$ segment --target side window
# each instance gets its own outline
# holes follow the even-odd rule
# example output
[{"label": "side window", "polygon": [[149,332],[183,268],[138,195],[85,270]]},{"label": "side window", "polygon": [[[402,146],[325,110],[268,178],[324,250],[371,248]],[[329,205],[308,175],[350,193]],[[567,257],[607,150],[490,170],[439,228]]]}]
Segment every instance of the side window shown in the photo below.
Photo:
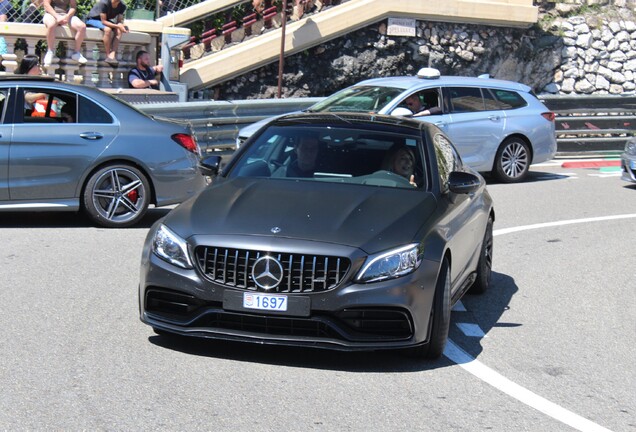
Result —
[{"label": "side window", "polygon": [[428,89],[417,92],[405,98],[399,105],[410,110],[415,114],[425,111],[429,111],[423,115],[438,114],[442,112],[440,104],[439,90],[435,88],[431,89]]},{"label": "side window", "polygon": [[80,95],[79,102],[79,123],[107,124],[114,123],[111,115],[100,106],[94,102]]},{"label": "side window", "polygon": [[489,89],[485,88],[482,91],[482,92],[484,99],[485,108],[487,111],[498,110],[502,109],[499,103]]},{"label": "side window", "polygon": [[0,89],[0,123],[4,123],[4,116],[5,110],[6,112],[5,106],[8,102],[8,90],[6,89]]},{"label": "side window", "polygon": [[448,182],[450,173],[456,170],[458,164],[458,160],[454,148],[448,139],[443,135],[438,133],[434,137],[433,141],[434,145],[440,180],[442,191],[446,191],[446,186]]},{"label": "side window", "polygon": [[24,100],[23,121],[26,123],[77,123],[77,97],[75,94],[52,89],[40,88],[24,88]]},{"label": "side window", "polygon": [[451,112],[453,113],[476,112],[485,110],[484,101],[482,97],[481,91],[479,88],[467,87],[448,87],[449,99]]},{"label": "side window", "polygon": [[526,101],[516,92],[507,90],[493,89],[493,92],[500,104],[501,109],[514,109],[523,107],[527,105]]}]

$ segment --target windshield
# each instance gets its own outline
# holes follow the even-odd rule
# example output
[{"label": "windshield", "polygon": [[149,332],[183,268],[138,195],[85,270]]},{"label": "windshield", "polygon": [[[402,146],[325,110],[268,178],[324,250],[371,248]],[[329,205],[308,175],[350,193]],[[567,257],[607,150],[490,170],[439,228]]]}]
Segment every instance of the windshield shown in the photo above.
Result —
[{"label": "windshield", "polygon": [[343,90],[312,106],[307,110],[311,112],[339,112],[343,111],[376,113],[389,103],[396,97],[404,91],[403,89],[377,86],[355,86]]},{"label": "windshield", "polygon": [[355,126],[325,126],[319,127],[305,124],[301,126],[273,126],[264,131],[244,152],[228,174],[229,178],[242,177],[261,177],[281,179],[314,181],[412,189],[416,188],[425,188],[424,164],[421,155],[421,135],[402,134],[359,128]]}]

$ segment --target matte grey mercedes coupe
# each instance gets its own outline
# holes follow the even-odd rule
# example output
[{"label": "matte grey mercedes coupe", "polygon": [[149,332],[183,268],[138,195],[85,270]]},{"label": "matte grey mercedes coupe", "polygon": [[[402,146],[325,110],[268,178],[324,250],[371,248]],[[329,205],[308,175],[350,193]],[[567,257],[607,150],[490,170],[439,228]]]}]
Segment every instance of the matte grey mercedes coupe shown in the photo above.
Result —
[{"label": "matte grey mercedes coupe", "polygon": [[420,357],[440,357],[447,339],[452,305],[467,291],[484,292],[490,283],[492,261],[494,209],[482,177],[463,164],[452,144],[436,126],[402,118],[378,115],[335,113],[289,115],[275,120],[254,134],[219,173],[220,158],[213,156],[202,162],[216,176],[211,185],[167,214],[150,229],[143,251],[139,287],[140,319],[160,334],[173,334],[240,341],[351,350],[405,349]]},{"label": "matte grey mercedes coupe", "polygon": [[75,211],[83,209],[96,224],[109,227],[123,227],[135,224],[143,217],[149,205],[162,206],[181,202],[205,187],[206,181],[199,169],[200,150],[188,124],[151,117],[129,105],[95,88],[56,81],[49,77],[18,75],[0,76],[0,211]]}]

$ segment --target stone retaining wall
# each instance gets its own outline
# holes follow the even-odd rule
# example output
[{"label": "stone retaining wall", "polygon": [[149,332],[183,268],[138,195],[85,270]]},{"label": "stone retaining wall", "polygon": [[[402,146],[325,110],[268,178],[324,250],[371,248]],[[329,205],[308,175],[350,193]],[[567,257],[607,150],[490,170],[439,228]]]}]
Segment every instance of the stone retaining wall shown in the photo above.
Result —
[{"label": "stone retaining wall", "polygon": [[[324,96],[363,79],[395,75],[414,75],[419,68],[428,66],[440,69],[442,74],[472,76],[489,73],[492,77],[522,82],[531,86],[538,93],[587,94],[618,94],[636,90],[636,21],[632,4],[621,7],[614,5],[590,8],[570,17],[562,17],[554,10],[542,13],[538,24],[528,29],[523,29],[425,21],[418,21],[416,37],[395,37],[386,35],[386,22],[379,23],[285,59],[284,97]],[[278,64],[274,63],[230,81],[214,89],[216,98],[238,99],[274,97],[277,93]],[[200,94],[207,98],[212,94]]]}]

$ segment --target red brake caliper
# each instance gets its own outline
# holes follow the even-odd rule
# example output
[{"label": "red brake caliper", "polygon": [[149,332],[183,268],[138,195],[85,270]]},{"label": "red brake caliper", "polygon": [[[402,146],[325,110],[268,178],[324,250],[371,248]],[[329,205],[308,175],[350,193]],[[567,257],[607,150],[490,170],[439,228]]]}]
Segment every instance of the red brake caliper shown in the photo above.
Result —
[{"label": "red brake caliper", "polygon": [[133,190],[127,194],[126,195],[130,200],[132,203],[136,204],[136,203],[138,199],[138,192],[135,190]]}]

